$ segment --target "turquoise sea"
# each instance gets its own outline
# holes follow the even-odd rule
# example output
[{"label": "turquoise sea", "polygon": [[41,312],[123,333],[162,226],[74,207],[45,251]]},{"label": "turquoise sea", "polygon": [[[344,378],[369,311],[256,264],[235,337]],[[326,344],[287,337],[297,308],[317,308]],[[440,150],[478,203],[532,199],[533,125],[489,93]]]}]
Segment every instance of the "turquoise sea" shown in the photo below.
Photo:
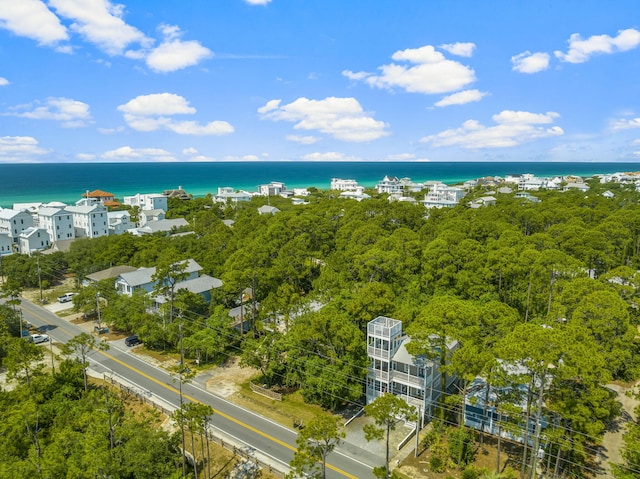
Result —
[{"label": "turquoise sea", "polygon": [[218,188],[227,186],[256,192],[258,185],[275,181],[284,182],[288,188],[313,186],[328,190],[332,178],[353,179],[365,187],[373,186],[386,175],[410,178],[417,182],[436,180],[451,184],[487,176],[504,176],[508,174],[529,173],[539,176],[575,175],[587,177],[595,174],[628,171],[640,171],[640,163],[616,163],[470,162],[279,162],[160,163],[112,163],[90,164],[73,163],[57,164],[0,164],[0,207],[11,207],[14,203],[58,201],[69,204],[75,203],[86,190],[100,189],[112,193],[118,198],[139,193],[160,193],[164,190],[181,187],[198,198],[216,192]]}]

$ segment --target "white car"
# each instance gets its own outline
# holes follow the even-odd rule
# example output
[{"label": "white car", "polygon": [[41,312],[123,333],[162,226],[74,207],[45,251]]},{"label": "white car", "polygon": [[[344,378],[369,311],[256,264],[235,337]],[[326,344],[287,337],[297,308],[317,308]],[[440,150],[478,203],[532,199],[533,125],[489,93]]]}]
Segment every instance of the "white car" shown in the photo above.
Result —
[{"label": "white car", "polygon": [[71,301],[75,293],[74,293],[68,292],[70,293],[65,293],[65,294],[58,297],[57,299],[59,303],[65,303]]},{"label": "white car", "polygon": [[34,343],[37,344],[45,342],[48,342],[50,339],[48,335],[44,334],[33,334],[29,336],[29,340]]}]

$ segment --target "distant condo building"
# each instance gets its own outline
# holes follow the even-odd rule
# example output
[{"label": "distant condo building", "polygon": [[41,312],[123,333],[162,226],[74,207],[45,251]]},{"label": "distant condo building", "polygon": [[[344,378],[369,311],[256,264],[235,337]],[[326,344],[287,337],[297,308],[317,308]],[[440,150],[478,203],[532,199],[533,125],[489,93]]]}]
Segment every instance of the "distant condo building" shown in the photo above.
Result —
[{"label": "distant condo building", "polygon": [[93,202],[89,199],[84,199],[77,202],[75,206],[69,206],[65,209],[72,214],[75,233],[76,238],[88,237],[93,238],[109,235],[107,211],[105,206],[101,204]]},{"label": "distant condo building", "polygon": [[168,200],[167,196],[158,193],[148,194],[141,194],[139,193],[132,196],[125,196],[123,199],[124,204],[133,207],[137,207],[143,210],[152,210],[161,209],[166,212],[168,209]]},{"label": "distant condo building", "polygon": [[13,243],[18,245],[19,241],[19,237],[22,232],[28,228],[34,226],[34,221],[32,216],[26,211],[22,210],[4,209],[0,209],[0,233],[6,233]]},{"label": "distant condo building", "polygon": [[348,179],[332,178],[331,183],[330,189],[340,191],[356,191],[358,185],[357,181],[352,179]]},{"label": "distant condo building", "polygon": [[64,208],[54,207],[40,207],[37,213],[38,225],[46,230],[51,241],[66,240],[75,238],[75,233],[72,214]]}]

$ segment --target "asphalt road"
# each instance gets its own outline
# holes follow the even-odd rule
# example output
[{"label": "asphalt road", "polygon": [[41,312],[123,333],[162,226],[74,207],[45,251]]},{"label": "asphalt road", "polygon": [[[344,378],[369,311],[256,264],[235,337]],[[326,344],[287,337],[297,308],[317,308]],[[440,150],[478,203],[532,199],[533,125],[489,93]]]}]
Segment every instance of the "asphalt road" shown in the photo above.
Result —
[{"label": "asphalt road", "polygon": [[[212,420],[212,425],[222,438],[241,445],[262,460],[271,464],[279,470],[288,470],[287,466],[294,454],[296,433],[293,431],[210,393],[194,384],[182,384],[183,400],[203,402],[214,408],[215,414]],[[139,359],[124,345],[123,340],[109,342],[110,348],[107,352],[95,351],[90,354],[91,369],[99,373],[115,376],[135,386],[139,393],[154,398],[167,405],[169,409],[177,408],[180,404],[179,381],[169,373]],[[371,468],[382,464],[383,459],[352,445],[345,444],[331,453],[328,459],[327,477],[331,479],[346,478],[374,478]],[[65,342],[84,330],[44,308],[23,299],[21,305],[25,319],[46,333],[56,342]]]}]

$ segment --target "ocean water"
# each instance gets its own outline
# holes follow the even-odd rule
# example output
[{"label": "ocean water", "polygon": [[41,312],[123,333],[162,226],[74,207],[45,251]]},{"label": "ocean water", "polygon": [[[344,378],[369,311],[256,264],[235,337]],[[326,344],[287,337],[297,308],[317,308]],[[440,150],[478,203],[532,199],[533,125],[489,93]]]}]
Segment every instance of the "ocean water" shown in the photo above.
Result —
[{"label": "ocean water", "polygon": [[575,175],[587,177],[595,174],[628,171],[640,171],[640,163],[613,163],[467,162],[219,162],[215,163],[176,163],[24,164],[0,164],[0,207],[10,207],[15,203],[60,201],[72,205],[88,190],[100,189],[114,194],[116,198],[142,193],[160,193],[164,190],[181,187],[196,197],[217,193],[218,187],[231,187],[256,192],[258,185],[274,181],[284,182],[288,188],[314,186],[321,189],[329,189],[331,178],[355,179],[361,186],[372,187],[385,176],[408,177],[417,182],[432,180],[453,184],[481,177],[529,173],[539,176]]}]

